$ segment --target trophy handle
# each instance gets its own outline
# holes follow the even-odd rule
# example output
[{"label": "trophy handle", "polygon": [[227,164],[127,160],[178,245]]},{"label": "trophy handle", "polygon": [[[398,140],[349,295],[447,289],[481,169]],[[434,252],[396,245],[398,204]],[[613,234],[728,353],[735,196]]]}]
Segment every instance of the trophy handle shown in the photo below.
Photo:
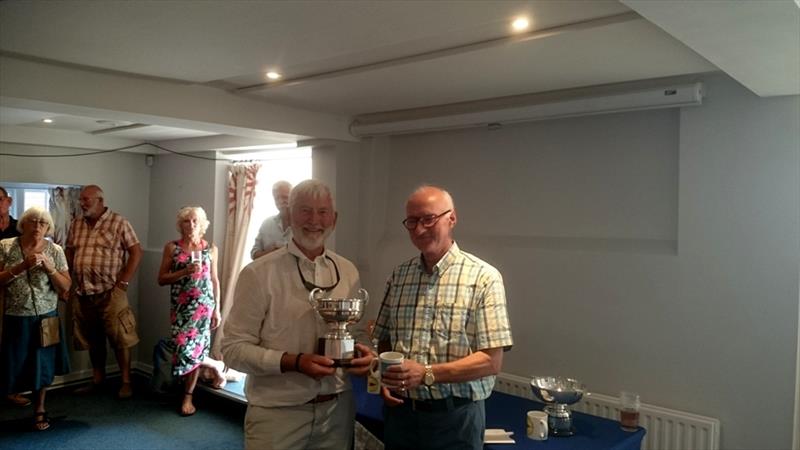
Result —
[{"label": "trophy handle", "polygon": [[309,294],[308,298],[310,305],[311,303],[312,308],[316,308],[317,302],[316,294],[319,292],[324,293],[323,289],[318,288],[314,288]]},{"label": "trophy handle", "polygon": [[367,291],[365,289],[361,288],[358,291],[363,301],[365,307],[368,303],[369,301],[369,295]]}]

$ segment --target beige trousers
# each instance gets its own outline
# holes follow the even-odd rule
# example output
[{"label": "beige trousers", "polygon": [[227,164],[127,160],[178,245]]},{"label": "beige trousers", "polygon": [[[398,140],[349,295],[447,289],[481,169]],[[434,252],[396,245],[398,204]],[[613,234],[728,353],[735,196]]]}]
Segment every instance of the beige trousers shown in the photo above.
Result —
[{"label": "beige trousers", "polygon": [[352,391],[345,391],[335,399],[326,402],[293,406],[268,408],[250,405],[247,410],[244,427],[246,450],[347,450],[351,448],[354,434],[355,406]]}]

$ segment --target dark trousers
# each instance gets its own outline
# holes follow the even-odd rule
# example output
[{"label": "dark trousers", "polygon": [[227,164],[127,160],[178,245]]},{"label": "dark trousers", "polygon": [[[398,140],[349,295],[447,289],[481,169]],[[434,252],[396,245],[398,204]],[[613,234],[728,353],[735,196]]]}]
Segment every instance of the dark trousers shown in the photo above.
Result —
[{"label": "dark trousers", "polygon": [[485,425],[485,410],[483,401],[472,402],[447,410],[428,411],[416,410],[410,405],[410,400],[405,398],[405,404],[397,407],[384,407],[384,441],[386,450],[448,450],[452,449],[465,450],[483,450],[483,440]]}]

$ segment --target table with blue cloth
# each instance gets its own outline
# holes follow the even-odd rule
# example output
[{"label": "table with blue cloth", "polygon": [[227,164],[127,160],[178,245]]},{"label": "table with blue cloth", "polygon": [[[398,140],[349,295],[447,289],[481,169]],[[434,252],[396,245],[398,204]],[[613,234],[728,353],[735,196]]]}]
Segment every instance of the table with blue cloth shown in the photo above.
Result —
[{"label": "table with blue cloth", "polygon": [[[610,450],[639,450],[645,433],[644,429],[640,427],[636,432],[625,432],[620,427],[619,422],[578,412],[573,412],[573,424],[576,429],[575,435],[568,437],[550,437],[544,441],[536,441],[526,437],[526,411],[543,409],[543,404],[523,398],[497,392],[493,392],[485,402],[487,429],[496,428],[514,432],[512,437],[516,444],[486,444],[485,449],[499,450],[508,449],[526,449],[549,450],[553,449]],[[352,377],[354,394],[356,405],[356,420],[380,440],[383,436],[383,417],[382,413],[383,401],[381,395],[367,394],[364,378]]]}]

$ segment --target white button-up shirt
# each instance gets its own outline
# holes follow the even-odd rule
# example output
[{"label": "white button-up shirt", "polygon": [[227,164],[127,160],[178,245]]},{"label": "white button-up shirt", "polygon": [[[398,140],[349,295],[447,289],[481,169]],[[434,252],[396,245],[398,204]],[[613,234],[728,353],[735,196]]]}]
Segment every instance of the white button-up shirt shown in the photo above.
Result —
[{"label": "white button-up shirt", "polygon": [[327,296],[334,298],[356,298],[360,286],[359,273],[350,261],[328,250],[311,262],[291,240],[287,246],[258,259],[245,267],[240,274],[235,291],[232,309],[225,323],[222,350],[226,364],[248,374],[244,391],[249,403],[256,406],[269,407],[297,405],[304,404],[318,395],[336,393],[351,389],[348,376],[342,368],[337,369],[336,374],[318,380],[294,371],[281,373],[280,360],[284,353],[317,353],[318,338],[323,337],[329,328],[313,309],[308,299],[309,291],[304,287],[298,272],[298,264],[306,280],[318,286],[328,287],[336,282],[334,261],[340,275],[340,282]]}]

